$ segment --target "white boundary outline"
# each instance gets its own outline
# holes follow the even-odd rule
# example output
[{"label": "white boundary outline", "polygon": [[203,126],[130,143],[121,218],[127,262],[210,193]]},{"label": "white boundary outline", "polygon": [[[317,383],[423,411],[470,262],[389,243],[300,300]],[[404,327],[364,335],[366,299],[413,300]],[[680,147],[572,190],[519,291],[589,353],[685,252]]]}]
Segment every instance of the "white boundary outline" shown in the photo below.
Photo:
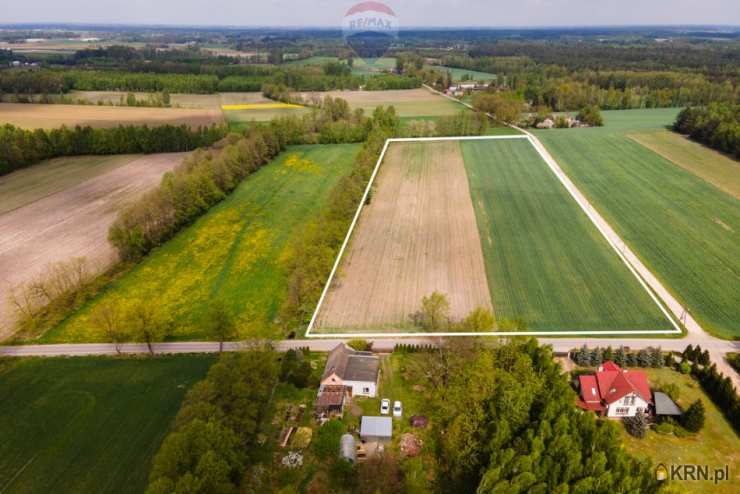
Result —
[{"label": "white boundary outline", "polygon": [[[391,138],[387,139],[375,166],[346,236],[339,251],[329,276],[305,333],[305,338],[367,338],[440,337],[463,336],[554,336],[621,335],[682,334],[680,327],[619,248],[604,231],[588,206],[580,201],[576,193],[574,185],[570,185],[553,166],[548,158],[533,139],[530,134],[514,127],[525,134],[488,136],[433,137],[411,138]],[[500,139],[527,139],[548,167],[572,197],[639,282],[673,326],[674,330],[631,330],[579,331],[575,330],[553,331],[524,331],[502,332],[498,331],[480,332],[413,332],[331,333],[312,334],[317,317],[330,288],[350,239],[374,182],[389,145],[395,142],[460,141],[471,140],[497,140]]]}]

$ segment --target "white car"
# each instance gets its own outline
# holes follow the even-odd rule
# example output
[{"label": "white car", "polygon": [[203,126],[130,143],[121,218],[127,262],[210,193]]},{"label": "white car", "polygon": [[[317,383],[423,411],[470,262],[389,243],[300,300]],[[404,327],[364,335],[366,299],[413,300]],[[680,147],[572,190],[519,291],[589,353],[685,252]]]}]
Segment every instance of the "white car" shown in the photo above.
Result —
[{"label": "white car", "polygon": [[390,400],[388,399],[382,399],[381,402],[380,409],[380,414],[385,415],[389,414],[390,408]]},{"label": "white car", "polygon": [[393,416],[396,417],[401,417],[402,415],[402,405],[401,401],[395,401],[393,407]]}]

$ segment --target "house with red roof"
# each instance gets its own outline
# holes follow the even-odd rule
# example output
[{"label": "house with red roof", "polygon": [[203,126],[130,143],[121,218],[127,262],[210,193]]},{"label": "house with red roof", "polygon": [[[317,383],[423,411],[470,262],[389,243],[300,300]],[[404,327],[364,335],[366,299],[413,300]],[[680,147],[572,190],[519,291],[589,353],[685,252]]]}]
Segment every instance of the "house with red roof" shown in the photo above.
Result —
[{"label": "house with red roof", "polygon": [[583,409],[595,411],[599,414],[614,418],[634,416],[639,409],[648,414],[649,406],[653,404],[652,396],[647,377],[644,372],[623,369],[613,362],[607,361],[597,369],[596,375],[579,375],[580,395],[576,405]]}]

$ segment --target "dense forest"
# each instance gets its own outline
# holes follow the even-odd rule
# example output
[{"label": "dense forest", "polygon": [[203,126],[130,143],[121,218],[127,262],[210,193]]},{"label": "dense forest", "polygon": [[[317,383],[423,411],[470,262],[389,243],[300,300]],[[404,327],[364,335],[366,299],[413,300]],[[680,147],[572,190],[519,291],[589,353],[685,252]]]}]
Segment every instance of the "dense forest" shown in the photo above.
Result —
[{"label": "dense forest", "polygon": [[441,65],[493,73],[497,75],[495,87],[513,90],[533,106],[546,105],[554,111],[574,111],[589,105],[596,105],[603,109],[624,109],[704,105],[714,101],[737,101],[740,97],[736,75],[713,77],[697,73],[667,69],[659,70],[600,70],[592,68],[573,70],[565,66],[540,64],[527,57],[491,57],[447,56],[440,60]]},{"label": "dense forest", "polygon": [[362,86],[369,90],[402,89],[420,87],[421,81],[416,78],[387,73],[370,76],[361,76],[344,73],[332,73],[329,63],[324,67],[282,67],[269,70],[224,70],[217,73],[187,73],[131,72],[119,70],[45,69],[33,69],[21,68],[0,70],[0,93],[27,94],[62,94],[74,90],[107,91],[155,92],[209,94],[219,92],[259,92],[265,84],[282,84],[299,91],[325,91],[339,89],[357,89]]},{"label": "dense forest", "polygon": [[227,129],[222,126],[201,127],[194,129],[186,125],[177,126],[165,125],[155,127],[128,125],[105,129],[94,129],[88,126],[65,127],[49,130],[40,129],[26,130],[7,124],[0,127],[0,175],[37,163],[43,160],[60,156],[172,152],[189,151],[199,147],[211,145],[225,135]]},{"label": "dense forest", "polygon": [[223,355],[210,369],[206,378],[196,384],[190,389],[174,422],[173,429],[165,439],[153,460],[147,494],[182,492],[236,493],[247,468],[255,463],[260,454],[261,444],[258,437],[265,431],[274,388],[278,381],[280,367],[276,353],[269,348],[254,347],[244,352]]},{"label": "dense forest", "polygon": [[740,160],[740,103],[732,104],[716,102],[703,107],[688,107],[680,112],[674,125],[674,131],[689,135],[691,138],[725,153],[733,155]]},{"label": "dense forest", "polygon": [[416,370],[418,382],[427,382],[429,412],[434,429],[438,470],[436,481],[440,492],[521,493],[656,492],[660,489],[649,464],[631,457],[621,446],[616,423],[599,420],[592,414],[580,412],[574,405],[575,395],[553,356],[551,348],[538,346],[534,339],[523,342],[512,342],[493,348],[472,340],[449,340],[445,348],[431,350]]}]

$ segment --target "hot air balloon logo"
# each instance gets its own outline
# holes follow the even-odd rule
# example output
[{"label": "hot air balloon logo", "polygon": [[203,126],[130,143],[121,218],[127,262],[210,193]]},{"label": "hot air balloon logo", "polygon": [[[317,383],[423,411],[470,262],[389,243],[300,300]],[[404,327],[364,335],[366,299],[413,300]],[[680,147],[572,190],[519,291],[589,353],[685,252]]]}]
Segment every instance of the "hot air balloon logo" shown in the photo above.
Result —
[{"label": "hot air balloon logo", "polygon": [[375,1],[369,1],[356,4],[347,11],[342,20],[342,29],[344,40],[353,50],[358,57],[368,60],[382,57],[386,53],[398,36],[399,26],[398,18],[393,10],[384,3]]}]

